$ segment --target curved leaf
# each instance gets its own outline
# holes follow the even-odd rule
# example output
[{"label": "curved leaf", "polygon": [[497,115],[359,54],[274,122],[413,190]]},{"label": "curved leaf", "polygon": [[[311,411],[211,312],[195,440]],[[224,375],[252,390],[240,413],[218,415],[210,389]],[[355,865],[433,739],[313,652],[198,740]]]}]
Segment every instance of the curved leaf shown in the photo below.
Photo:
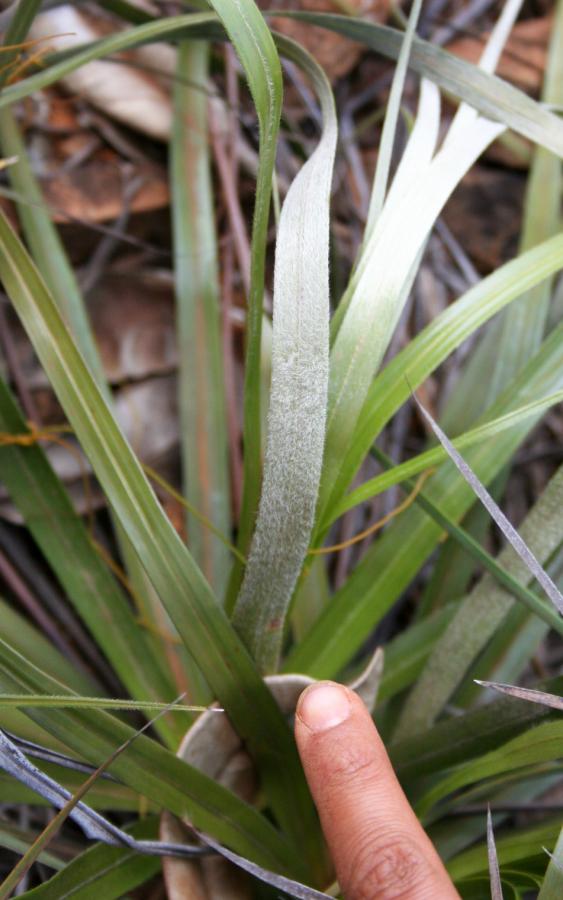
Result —
[{"label": "curved leaf", "polygon": [[[502,122],[508,127],[563,157],[563,123],[558,117],[506,82],[483,71],[435,45],[414,37],[409,66],[419,74],[432,80],[446,91],[461,99],[492,120]],[[279,11],[275,15],[291,17],[337,32],[361,43],[388,58],[397,59],[403,39],[403,33],[392,28],[378,25],[359,18],[325,13]]]},{"label": "curved leaf", "polygon": [[[346,456],[341,462],[339,475],[326,508],[326,516],[331,515],[332,507],[339,501],[381,430],[416,388],[468,337],[497,313],[529,289],[539,284],[563,266],[563,235],[557,235],[506,264],[476,285],[442,313],[422,331],[376,376],[369,390]],[[318,530],[323,532],[327,525],[325,517]]]},{"label": "curved leaf", "polygon": [[276,246],[272,359],[272,375],[265,470],[258,519],[241,591],[236,604],[233,621],[262,671],[274,671],[278,663],[286,614],[311,538],[323,457],[328,376],[329,338],[329,201],[337,133],[336,115],[330,85],[320,67],[296,44],[285,40],[281,46],[311,78],[321,101],[324,125],[320,142],[291,185],[281,212]]}]

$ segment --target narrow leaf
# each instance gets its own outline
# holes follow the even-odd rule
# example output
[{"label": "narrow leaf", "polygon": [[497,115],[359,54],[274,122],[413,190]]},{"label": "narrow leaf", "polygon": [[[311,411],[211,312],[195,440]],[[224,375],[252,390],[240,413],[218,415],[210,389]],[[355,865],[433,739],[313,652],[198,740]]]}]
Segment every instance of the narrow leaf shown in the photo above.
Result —
[{"label": "narrow leaf", "polygon": [[[550,822],[521,829],[512,829],[497,840],[497,853],[499,861],[506,873],[523,861],[535,858],[541,864],[542,846],[554,846],[559,830],[558,822]],[[488,864],[486,847],[481,843],[457,855],[447,865],[448,870],[456,884],[479,875],[487,876]],[[479,896],[479,900],[486,894]],[[486,890],[485,883],[482,888]]]},{"label": "narrow leaf", "polygon": [[[142,734],[130,747],[126,757],[118,758],[112,765],[111,773],[138,794],[148,798],[158,808],[164,807],[179,816],[188,818],[194,826],[263,865],[296,877],[306,877],[288,841],[254,808],[243,802],[231,792],[154,741]],[[134,733],[131,728],[107,712],[90,709],[41,709],[27,708],[26,715],[59,740],[76,755],[97,766]],[[7,692],[53,693],[60,690],[60,685],[46,673],[34,666],[0,640],[0,687]]]},{"label": "narrow leaf", "polygon": [[[0,637],[12,646],[16,651],[29,658],[38,666],[66,685],[71,685],[78,694],[93,695],[103,692],[99,685],[74,666],[53,645],[29,620],[15,610],[11,605],[0,599]],[[0,463],[0,474],[3,469]]]},{"label": "narrow leaf", "polygon": [[298,900],[320,900],[330,896],[293,880],[269,871],[247,859],[222,846],[208,836],[200,833],[202,840],[231,862],[261,881],[287,893]]},{"label": "narrow leaf", "polygon": [[[456,434],[466,429],[509,383],[537,350],[545,334],[554,280],[549,277],[541,284],[525,292],[517,303],[507,308],[483,336],[448,400],[439,421],[446,434]],[[533,151],[525,195],[520,244],[520,251],[525,251],[560,232],[561,159],[543,148],[537,146]],[[535,619],[525,615],[523,609],[514,609],[493,637],[480,661],[479,673],[496,681],[512,681],[518,678],[523,668],[534,653],[542,637],[542,630]],[[559,3],[552,24],[549,50],[541,100],[545,103],[563,101],[563,63],[560,43],[563,30],[563,4]],[[471,564],[460,559],[460,552],[446,546],[440,552],[440,572],[445,574],[431,586],[437,601],[454,591],[459,596],[465,593],[472,571]],[[484,534],[490,521],[485,509],[479,506],[470,513],[472,519],[477,519]],[[466,705],[475,694],[474,685],[466,684],[455,700]],[[496,481],[497,490],[502,491],[502,483],[508,475],[508,468]]]},{"label": "narrow leaf", "polygon": [[[17,165],[10,167],[9,178],[16,196],[16,207],[26,241],[34,260],[40,269],[65,321],[73,334],[84,357],[100,388],[109,402],[111,398],[104,371],[79,285],[60,236],[45,205],[40,185],[34,174],[19,126],[11,109],[0,110],[0,150],[17,158]],[[172,693],[172,681],[162,663],[165,653],[158,654],[159,639],[140,634],[140,629],[132,619],[126,626],[118,616],[113,616],[115,632],[123,629],[123,633],[112,636],[107,628],[97,635],[99,643],[114,665],[116,660],[107,644],[126,643],[131,649],[127,655],[130,660],[143,658],[143,666],[147,680],[154,683],[153,691],[159,691],[158,699],[164,699]],[[143,601],[151,586],[146,591],[140,563],[130,549],[126,538],[117,526],[117,535],[131,581],[136,582],[137,595]],[[19,4],[5,39],[10,40],[10,34],[20,21],[23,25],[28,24],[32,8],[38,5],[33,3]],[[63,557],[62,564],[53,566],[62,584],[68,583],[69,559],[62,553],[50,559],[58,562]],[[170,743],[174,744],[180,736],[172,731],[174,724],[163,720],[156,727]],[[135,693],[132,676],[128,672],[123,682]],[[82,593],[87,576],[81,578],[80,593]],[[4,79],[8,71],[4,68],[0,74],[0,81]],[[162,682],[168,682],[168,689],[158,689]],[[116,667],[117,671],[121,669],[122,652]],[[129,667],[133,676],[136,666],[132,663]],[[19,29],[17,37],[21,41],[24,36]]]},{"label": "narrow leaf", "polygon": [[[186,498],[224,535],[231,531],[224,386],[221,356],[217,254],[210,166],[206,87],[209,49],[206,43],[183,41],[178,48],[177,78],[174,83],[174,114],[170,164],[177,327],[179,353],[179,397],[184,481]],[[195,558],[219,598],[223,597],[230,560],[228,550],[202,522],[188,512],[187,519],[188,543]]]},{"label": "narrow leaf", "polygon": [[[410,64],[414,71],[432,80],[445,90],[472,106],[483,115],[493,120],[502,122],[508,127],[533,141],[541,144],[559,156],[563,156],[563,123],[556,116],[540,106],[523,93],[498,77],[492,76],[459,58],[428,42],[415,38],[413,42]],[[403,38],[402,32],[385,26],[378,26],[360,18],[324,13],[286,11],[278,14],[305,21],[349,37],[385,56],[394,59],[398,58]]]},{"label": "narrow leaf", "polygon": [[[0,275],[74,430],[90,460],[109,501],[181,636],[216,695],[255,757],[273,806],[284,825],[299,832],[307,846],[319,832],[315,812],[288,726],[196,564],[159,504],[135,456],[120,430],[69,334],[41,278],[5,217],[0,214]],[[284,766],[273,762],[279,756]]]},{"label": "narrow leaf", "polygon": [[[495,585],[487,573],[460,604],[456,613],[436,645],[423,673],[405,703],[398,726],[397,736],[405,737],[429,726],[437,717],[461,681],[472,662],[479,654],[504,620],[513,603],[508,586]],[[519,529],[543,561],[547,561],[562,541],[561,510],[563,499],[563,469],[559,468]],[[527,568],[510,546],[499,555],[499,563],[520,581],[526,580]],[[558,614],[550,605],[550,610],[560,619]]]},{"label": "narrow leaf", "polygon": [[[445,718],[424,732],[400,741],[392,741],[389,750],[393,765],[402,781],[413,781],[431,774],[438,774],[448,768],[464,764],[486,752],[492,751],[513,738],[530,731],[541,722],[555,716],[547,707],[505,697],[501,697],[486,704],[464,712],[458,716]],[[559,676],[541,685],[546,689],[560,690],[563,685],[563,677]]]},{"label": "narrow leaf", "polygon": [[[334,677],[354,656],[375,625],[405,589],[436,545],[444,529],[430,520],[417,503],[402,514],[369,549],[299,646],[292,651],[285,664],[285,671],[299,671],[319,677]],[[490,418],[503,414],[544,392],[560,389],[562,385],[563,359],[563,326],[558,326],[511,386],[488,412]],[[449,461],[429,481],[424,493],[448,518],[458,522],[474,500],[474,494]],[[471,463],[482,481],[490,481],[512,455],[533,425],[532,419],[518,428],[504,432],[485,444],[473,447],[470,452]]]},{"label": "narrow leaf", "polygon": [[[26,892],[21,896],[28,900],[63,900],[68,898],[87,897],[86,891],[90,891],[90,896],[102,897],[106,900],[121,900],[137,886],[145,882],[159,871],[161,866],[160,860],[156,857],[145,856],[128,849],[121,849],[102,844],[97,844],[89,848],[67,864],[61,871],[42,884]],[[132,826],[124,829],[138,839],[155,839],[158,834],[158,816],[149,816]]]},{"label": "narrow leaf", "polygon": [[[369,234],[345,297],[346,309],[332,349],[326,448],[321,491],[320,514],[324,518],[325,503],[332,490],[349,447],[373,378],[382,359],[407,298],[409,287],[420,263],[424,244],[442,208],[460,180],[487,146],[503,130],[496,120],[482,117],[470,106],[462,103],[438,151],[419,162],[415,166],[417,177],[412,177],[412,147],[418,143],[417,126],[413,131],[381,213]],[[519,0],[511,0],[504,8],[488,42],[485,54],[490,53],[492,59],[506,38],[506,26],[513,21]],[[439,108],[433,113],[435,120],[423,130],[438,134]],[[421,101],[417,118],[424,114]]]},{"label": "narrow leaf", "polygon": [[451,772],[445,774],[431,787],[425,792],[416,805],[418,814],[423,817],[438,803],[462,788],[488,778],[511,773],[518,769],[543,763],[555,762],[560,758],[563,735],[563,721],[547,721],[508,742],[498,749],[459,766]]},{"label": "narrow leaf", "polygon": [[[35,834],[31,829],[18,827],[7,821],[3,817],[0,821],[0,847],[7,849],[16,854],[22,855],[33,842]],[[69,850],[72,854],[72,845],[65,841],[65,843],[59,842],[59,847],[55,844],[48,850],[41,852],[36,862],[42,863],[47,867],[58,871],[65,868],[69,861]],[[80,852],[80,848],[76,845],[75,852]]]},{"label": "narrow leaf", "polygon": [[[349,510],[393,486],[438,464],[449,458],[446,449],[441,446],[437,446],[365,482],[346,496],[332,511],[330,518],[330,524]],[[472,446],[491,437],[505,429],[519,424],[522,419],[544,411],[563,401],[563,391],[556,391],[548,396],[534,401],[460,435],[451,442],[457,450]]]},{"label": "narrow leaf", "polygon": [[[152,637],[137,624],[135,614],[112,574],[92,544],[86,525],[76,512],[68,495],[40,446],[19,446],[5,441],[0,450],[0,477],[22,515],[31,535],[56,574],[70,601],[108,657],[114,669],[133,696],[166,700],[171,696],[171,684],[160,665],[152,665],[156,655],[151,647]],[[21,435],[29,431],[25,419],[4,382],[0,377],[0,430],[6,435]],[[0,635],[9,640],[9,616],[2,620]],[[175,733],[162,722],[162,732],[172,742]],[[78,691],[81,682],[63,679]],[[41,658],[32,655],[33,662],[40,664]],[[13,646],[25,650],[17,641]]]},{"label": "narrow leaf", "polygon": [[524,253],[509,262],[483,280],[452,304],[416,336],[376,377],[370,387],[346,456],[341,460],[339,477],[334,484],[319,531],[324,531],[331,512],[353,479],[370,448],[386,424],[410,396],[409,383],[404,379],[406,374],[414,390],[468,337],[500,311],[522,295],[523,291],[533,288],[559,270],[563,264],[563,236],[559,235]]},{"label": "narrow leaf", "polygon": [[497,854],[494,835],[490,805],[487,811],[487,844],[489,871],[491,894],[491,900],[503,900],[503,895]]},{"label": "narrow leaf", "polygon": [[[114,699],[66,695],[59,696],[38,694],[37,695],[25,694],[12,695],[0,693],[0,708],[9,707],[22,707],[73,708],[114,709],[121,710],[170,711],[199,712],[206,711],[207,707],[179,704],[173,705],[148,701],[141,701],[122,699]],[[212,707],[210,711],[223,712],[221,709]]]},{"label": "narrow leaf", "polygon": [[464,478],[474,491],[488,511],[514,549],[529,569],[559,612],[563,615],[563,597],[554,583],[545,571],[529,548],[514,528],[470,467],[459,453],[428,411],[423,406],[415,395],[415,399],[419,408],[438,439]]},{"label": "narrow leaf", "polygon": [[[421,167],[418,178],[409,183],[404,190],[390,190],[384,207],[364,249],[360,263],[352,276],[353,288],[346,311],[331,351],[331,362],[326,445],[321,492],[320,513],[324,518],[325,505],[339,476],[343,461],[348,451],[374,376],[383,358],[407,297],[404,285],[415,273],[422,249],[438,215],[459,181],[501,129],[495,123],[480,119],[461,132],[457,131],[455,141],[445,141],[434,157]],[[401,179],[401,164],[395,178]]]},{"label": "narrow leaf", "polygon": [[382,209],[388,182],[392,153],[400,107],[413,42],[423,0],[415,0],[412,5],[400,50],[388,100],[386,113],[379,146],[373,186],[370,201],[365,232],[369,235]]},{"label": "narrow leaf", "polygon": [[[160,847],[154,847],[155,842],[145,841],[139,842],[109,822],[85,804],[82,799],[100,776],[131,744],[135,739],[152,725],[151,721],[134,733],[107,758],[72,795],[28,761],[18,748],[0,730],[0,765],[13,776],[51,801],[59,810],[0,886],[0,900],[7,898],[68,817],[74,820],[88,837],[119,846],[128,846],[145,853],[159,855]],[[200,856],[202,852],[200,847],[181,846],[180,851],[187,856]],[[165,847],[168,852],[173,848]]]},{"label": "narrow leaf", "polygon": [[297,45],[287,41],[282,44],[285,54],[293,57],[312,80],[320,99],[323,112],[323,132],[319,144],[290,187],[281,212],[276,245],[271,393],[264,478],[258,518],[243,584],[232,619],[262,671],[275,671],[279,657],[286,614],[311,538],[323,457],[328,376],[329,314],[328,258],[329,254],[329,200],[337,132],[336,117],[330,85],[320,67]]},{"label": "narrow leaf", "polygon": [[563,698],[559,696],[541,691],[511,685],[479,680],[475,679],[475,683],[483,687],[486,687],[519,699],[525,700],[552,708],[563,712]]}]

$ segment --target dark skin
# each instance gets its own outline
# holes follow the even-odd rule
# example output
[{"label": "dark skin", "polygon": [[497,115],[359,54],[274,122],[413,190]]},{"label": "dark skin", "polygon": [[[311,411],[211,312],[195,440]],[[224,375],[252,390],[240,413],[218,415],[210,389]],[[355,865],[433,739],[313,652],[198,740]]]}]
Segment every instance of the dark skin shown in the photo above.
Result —
[{"label": "dark skin", "polygon": [[296,712],[295,735],[302,762],[334,863],[339,883],[346,900],[460,900],[458,895],[438,855],[411,808],[396,777],[385,749],[366,707],[355,693],[342,686],[329,682],[319,682],[307,688],[300,697]]}]

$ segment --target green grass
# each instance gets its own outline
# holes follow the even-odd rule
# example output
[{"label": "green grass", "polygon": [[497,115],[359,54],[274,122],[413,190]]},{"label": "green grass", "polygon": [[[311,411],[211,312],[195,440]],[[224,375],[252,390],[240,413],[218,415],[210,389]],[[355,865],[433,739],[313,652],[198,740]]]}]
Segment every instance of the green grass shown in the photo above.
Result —
[{"label": "green grass", "polygon": [[[350,277],[336,296],[331,213],[333,170],[339,171],[338,112],[327,76],[302,46],[272,31],[253,0],[215,0],[202,12],[157,19],[120,0],[104,0],[125,26],[89,45],[47,56],[41,67],[0,90],[0,149],[19,161],[6,170],[16,197],[20,232],[0,210],[0,279],[107,502],[111,546],[144,611],[144,622],[96,547],[88,522],[78,514],[7,380],[0,380],[0,475],[44,568],[88,633],[125,697],[108,697],[101,672],[81,672],[23,616],[11,597],[0,601],[0,727],[98,767],[132,734],[139,719],[167,706],[188,685],[187,696],[110,764],[116,781],[98,780],[84,800],[110,816],[138,812],[134,835],[154,838],[158,813],[167,809],[254,863],[322,890],[331,882],[323,841],[289,726],[262,675],[294,672],[351,682],[370,660],[366,645],[388,613],[409,599],[387,645],[375,716],[407,792],[464,898],[488,895],[486,817],[464,814],[469,803],[492,807],[501,879],[506,896],[520,897],[533,885],[546,900],[561,894],[559,826],[551,819],[504,833],[505,805],[527,804],[560,782],[561,723],[557,711],[478,689],[472,679],[513,682],[523,677],[546,639],[560,640],[562,621],[513,550],[491,551],[487,519],[477,512],[476,496],[439,445],[394,465],[376,445],[410,398],[470,338],[475,338],[443,410],[440,423],[483,484],[502,490],[519,451],[563,397],[563,332],[555,281],[563,265],[560,207],[563,121],[551,110],[563,106],[563,1],[557,4],[541,104],[494,76],[494,64],[520,7],[507,3],[479,68],[464,62],[414,35],[420,4],[414,3],[405,33],[346,15],[296,14],[303,30],[314,24],[357,40],[366,50],[398,60],[385,117],[367,219]],[[179,376],[182,488],[187,504],[187,542],[174,529],[118,422],[75,269],[48,212],[14,112],[20,103],[94,60],[163,40],[177,49],[169,171]],[[511,132],[534,142],[518,254],[461,295],[396,353],[387,355],[435,223],[452,192],[493,140]],[[240,518],[233,515],[227,400],[221,354],[221,197],[213,176],[207,88],[223,89],[222,43],[231,42],[244,74],[239,90],[255,118],[257,159],[250,236],[249,292],[245,298],[244,383],[240,407],[244,468]],[[57,873],[23,897],[124,896],[159,873],[159,860],[85,840],[69,864],[55,842],[41,847],[41,859]],[[261,787],[254,806],[174,754],[197,713],[191,707],[216,701],[223,707],[253,760]],[[283,59],[303,75],[319,112],[315,139],[290,145],[302,163],[283,199],[279,221],[270,208],[278,147],[295,126],[283,107]],[[433,468],[417,498],[343,565],[336,550],[314,558],[309,551],[350,541],[345,522],[374,497]],[[556,583],[560,580],[563,519],[560,469],[528,509],[520,534]],[[401,159],[390,166],[408,68],[419,78],[419,102]],[[24,1],[12,21],[4,43],[23,42],[39,5]],[[1,823],[0,845],[22,855],[38,834]],[[37,764],[73,792],[82,781],[54,759]],[[13,804],[31,802],[26,786],[3,774],[0,783]],[[445,98],[458,105],[446,130]],[[164,621],[176,643],[173,650],[156,624]],[[271,345],[263,339],[263,322],[273,329]],[[560,695],[560,679],[541,687]],[[377,457],[383,471],[365,478]],[[264,300],[272,287],[273,319]],[[265,435],[262,411],[270,405]]]}]

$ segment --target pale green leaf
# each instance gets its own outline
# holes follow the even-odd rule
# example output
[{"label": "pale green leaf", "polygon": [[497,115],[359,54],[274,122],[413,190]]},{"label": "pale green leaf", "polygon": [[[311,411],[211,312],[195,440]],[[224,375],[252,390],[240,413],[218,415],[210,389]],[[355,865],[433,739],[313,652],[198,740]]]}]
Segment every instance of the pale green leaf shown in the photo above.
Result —
[{"label": "pale green leaf", "polygon": [[[320,677],[333,677],[352,657],[394,601],[408,585],[438,541],[442,529],[429,520],[421,510],[411,507],[373,544],[306,637],[289,656],[285,664],[287,671],[301,671]],[[529,402],[541,391],[560,390],[563,367],[562,325],[544,343],[540,350],[506,392],[488,412],[490,418],[504,414],[524,402]],[[503,432],[485,445],[475,446],[467,453],[468,460],[483,482],[487,484],[502,467],[533,426],[533,420],[529,420],[518,428]],[[430,479],[423,493],[448,517],[457,521],[472,504],[474,495],[449,462]]]},{"label": "pale green leaf", "polygon": [[[523,291],[539,284],[563,266],[563,236],[559,235],[509,262],[471,289],[442,313],[418,335],[377,375],[370,388],[347,453],[340,463],[340,472],[327,505],[325,516],[343,495],[376,438],[392,416],[409,397],[412,389],[416,389],[448,356],[462,342],[507,305],[522,295]],[[319,530],[326,528],[326,519],[322,519]]]},{"label": "pale green leaf", "polygon": [[292,57],[312,80],[321,102],[323,113],[323,130],[320,142],[291,185],[281,212],[276,245],[271,389],[265,469],[259,513],[244,580],[232,620],[263,671],[274,671],[278,663],[286,614],[311,538],[323,456],[328,375],[329,317],[329,200],[337,132],[336,118],[330,85],[320,67],[297,45],[287,41],[282,44],[285,54]]}]

